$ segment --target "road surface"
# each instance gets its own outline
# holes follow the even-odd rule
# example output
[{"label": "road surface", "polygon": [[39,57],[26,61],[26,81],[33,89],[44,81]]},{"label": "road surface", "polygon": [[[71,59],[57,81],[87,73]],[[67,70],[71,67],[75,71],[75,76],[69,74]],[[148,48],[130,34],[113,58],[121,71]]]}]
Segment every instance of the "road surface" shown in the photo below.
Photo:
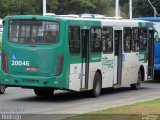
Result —
[{"label": "road surface", "polygon": [[112,107],[135,103],[138,102],[160,98],[160,80],[159,82],[155,82],[151,81],[153,82],[146,82],[142,84],[142,89],[138,90],[131,90],[130,87],[124,87],[116,89],[104,89],[101,96],[97,98],[94,98],[88,97],[87,92],[78,93],[74,92],[60,91],[56,91],[54,96],[52,97],[37,97],[31,89],[13,88],[14,87],[8,88],[6,89],[6,93],[2,95],[0,95],[0,114],[8,114],[12,113],[25,114],[80,114],[88,112],[95,111]]}]

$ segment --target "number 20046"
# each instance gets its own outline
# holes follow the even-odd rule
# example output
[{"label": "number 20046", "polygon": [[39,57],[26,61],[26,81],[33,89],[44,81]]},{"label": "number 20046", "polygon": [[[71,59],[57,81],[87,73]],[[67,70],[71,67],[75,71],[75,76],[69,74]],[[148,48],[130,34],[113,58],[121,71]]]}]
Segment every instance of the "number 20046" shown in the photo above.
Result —
[{"label": "number 20046", "polygon": [[12,66],[29,66],[29,61],[13,61],[12,59]]}]

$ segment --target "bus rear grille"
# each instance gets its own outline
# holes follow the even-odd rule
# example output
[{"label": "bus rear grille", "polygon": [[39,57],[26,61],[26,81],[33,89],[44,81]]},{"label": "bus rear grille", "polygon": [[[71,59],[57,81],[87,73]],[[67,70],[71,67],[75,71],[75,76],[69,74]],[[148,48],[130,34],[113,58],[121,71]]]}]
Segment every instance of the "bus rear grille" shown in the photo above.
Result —
[{"label": "bus rear grille", "polygon": [[23,82],[27,82],[34,83],[39,83],[39,80],[34,80],[28,79],[24,79]]}]

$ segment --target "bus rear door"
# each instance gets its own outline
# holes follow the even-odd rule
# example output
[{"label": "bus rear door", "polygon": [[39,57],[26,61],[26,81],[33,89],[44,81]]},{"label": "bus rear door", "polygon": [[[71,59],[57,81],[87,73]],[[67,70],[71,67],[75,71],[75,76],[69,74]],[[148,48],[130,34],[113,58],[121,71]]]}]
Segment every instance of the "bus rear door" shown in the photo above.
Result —
[{"label": "bus rear door", "polygon": [[114,53],[115,57],[114,60],[115,58],[114,63],[114,85],[120,85],[121,84],[122,72],[122,30],[115,30],[114,33],[114,37],[115,35],[114,40]]},{"label": "bus rear door", "polygon": [[[70,66],[70,76],[69,89],[77,91],[81,91],[82,90],[87,89],[88,84],[89,60],[89,29],[81,29],[83,28],[72,26],[74,27],[70,27],[70,51],[71,55]],[[77,44],[75,41],[76,38],[79,42]],[[78,38],[76,37],[79,36]]]},{"label": "bus rear door", "polygon": [[89,68],[89,30],[81,30],[81,44],[82,42],[81,46],[82,50],[81,48],[82,52],[81,50],[82,56],[82,72],[81,85],[81,89],[87,89],[88,83]]}]

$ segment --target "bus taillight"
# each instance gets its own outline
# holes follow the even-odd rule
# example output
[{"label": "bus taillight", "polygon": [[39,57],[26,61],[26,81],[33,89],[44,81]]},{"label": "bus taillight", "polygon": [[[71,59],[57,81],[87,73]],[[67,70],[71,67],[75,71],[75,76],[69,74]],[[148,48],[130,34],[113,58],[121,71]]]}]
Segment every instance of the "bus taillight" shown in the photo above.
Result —
[{"label": "bus taillight", "polygon": [[8,65],[7,54],[3,49],[2,52],[2,70],[6,73],[8,73]]},{"label": "bus taillight", "polygon": [[59,54],[58,61],[56,72],[56,76],[59,76],[62,72],[64,59],[64,54],[61,54],[60,56]]}]

